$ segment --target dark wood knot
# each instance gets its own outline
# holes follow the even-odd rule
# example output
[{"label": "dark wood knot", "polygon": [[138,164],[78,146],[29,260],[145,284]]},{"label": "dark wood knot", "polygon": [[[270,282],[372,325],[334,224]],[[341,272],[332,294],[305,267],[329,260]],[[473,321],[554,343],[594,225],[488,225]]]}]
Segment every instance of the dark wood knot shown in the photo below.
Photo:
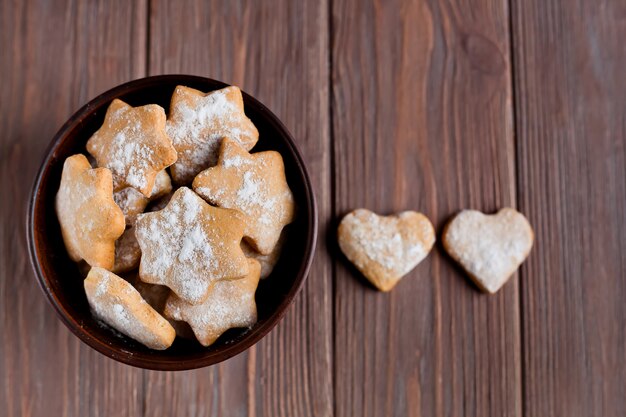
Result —
[{"label": "dark wood knot", "polygon": [[473,67],[482,72],[491,75],[499,75],[503,73],[506,67],[505,58],[496,43],[481,34],[466,34],[462,41],[462,47]]}]

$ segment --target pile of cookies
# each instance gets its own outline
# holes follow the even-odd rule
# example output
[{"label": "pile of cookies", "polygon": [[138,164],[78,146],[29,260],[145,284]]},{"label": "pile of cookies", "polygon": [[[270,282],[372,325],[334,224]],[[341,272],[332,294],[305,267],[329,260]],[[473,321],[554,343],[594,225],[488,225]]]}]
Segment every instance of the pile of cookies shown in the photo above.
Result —
[{"label": "pile of cookies", "polygon": [[260,279],[267,277],[278,260],[284,239],[283,229],[294,219],[294,199],[287,183],[282,156],[276,151],[249,153],[258,141],[258,130],[245,114],[241,91],[235,86],[207,93],[179,85],[173,93],[168,118],[163,108],[155,104],[133,107],[117,99],[110,104],[102,126],[87,142],[88,157],[79,153],[65,159],[59,190],[56,197],[56,211],[68,255],[86,272],[84,287],[93,314],[107,325],[153,349],[167,349],[177,336],[196,338],[202,345],[209,346],[227,329],[252,326],[257,320],[255,293]]}]

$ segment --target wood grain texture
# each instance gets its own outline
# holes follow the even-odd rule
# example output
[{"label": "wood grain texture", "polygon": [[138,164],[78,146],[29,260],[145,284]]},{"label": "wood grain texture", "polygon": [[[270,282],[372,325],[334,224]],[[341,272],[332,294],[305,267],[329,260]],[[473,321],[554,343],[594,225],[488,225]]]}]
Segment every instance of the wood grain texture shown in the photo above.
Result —
[{"label": "wood grain texture", "polygon": [[[515,205],[515,188],[507,4],[504,0],[462,1],[378,1],[334,0],[332,20],[332,103],[336,220],[354,208],[363,207],[385,214],[411,209],[425,212],[439,231],[448,217],[464,207],[492,211],[501,206]],[[365,287],[364,281],[344,259],[338,264],[335,285],[335,414],[367,416],[440,415],[452,416],[521,415],[518,286],[516,278],[494,297],[480,294],[438,248],[387,295]]]},{"label": "wood grain texture", "polygon": [[626,242],[626,84],[624,78],[626,63],[626,3],[618,1],[531,1],[513,2],[513,41],[514,45],[519,194],[519,206],[534,225],[537,237],[534,254],[521,269],[524,384],[524,415],[610,416],[626,415],[626,326]]},{"label": "wood grain texture", "polygon": [[[212,2],[197,1],[180,4],[167,1],[151,2],[150,31],[150,74],[185,73],[210,77],[236,85],[257,98],[275,112],[293,134],[306,161],[315,189],[323,229],[325,220],[329,218],[331,201],[328,90],[328,31],[327,4],[323,1],[294,2],[286,0],[273,2],[220,1]],[[192,372],[173,374],[148,372],[146,376],[146,415],[170,415],[174,412],[181,415],[326,416],[332,414],[331,285],[331,264],[322,238],[305,288],[278,327],[254,348],[243,354],[217,366]]]},{"label": "wood grain texture", "polygon": [[[626,283],[626,84],[623,79],[626,66],[626,5],[618,0],[557,1],[458,0],[192,1],[181,3],[161,0],[126,2],[0,0],[0,172],[0,350],[0,415],[131,416],[207,415],[264,416],[626,416]],[[254,348],[218,366],[179,373],[144,371],[119,364],[82,345],[60,322],[37,288],[27,257],[24,230],[25,203],[43,151],[64,120],[88,99],[119,83],[146,75],[177,72],[207,76],[239,85],[274,110],[296,137],[315,185],[320,213],[320,244],[306,287],[279,326]],[[490,211],[516,204],[536,228],[536,245],[520,273],[495,296],[481,295],[438,246],[391,294],[381,294],[372,289],[340,254],[334,242],[336,222],[348,211],[361,206],[386,214],[407,209],[423,211],[440,231],[447,218],[464,207]]]},{"label": "wood grain texture", "polygon": [[143,75],[145,68],[145,3],[132,4],[122,1],[103,3],[62,1],[56,2],[40,1],[8,2],[0,2],[0,81],[0,186],[3,191],[0,207],[0,376],[4,382],[0,390],[0,415],[25,415],[39,416],[50,415],[80,416],[117,415],[138,415],[142,408],[142,372],[113,362],[80,343],[58,319],[38,288],[27,257],[24,228],[27,197],[44,151],[58,128],[76,109],[93,96],[121,82]]}]

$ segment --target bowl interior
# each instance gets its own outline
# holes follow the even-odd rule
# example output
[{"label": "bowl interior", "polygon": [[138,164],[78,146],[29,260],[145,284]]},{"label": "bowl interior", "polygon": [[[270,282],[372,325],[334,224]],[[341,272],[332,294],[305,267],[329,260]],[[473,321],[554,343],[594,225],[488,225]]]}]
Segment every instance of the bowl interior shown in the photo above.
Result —
[{"label": "bowl interior", "polygon": [[315,202],[304,164],[287,130],[270,111],[253,98],[244,93],[245,112],[259,130],[259,140],[252,152],[271,149],[280,152],[284,160],[287,179],[297,205],[297,218],[287,229],[287,240],[280,258],[271,276],[261,281],[256,295],[259,322],[249,330],[231,329],[207,349],[196,342],[177,338],[172,347],[164,351],[154,351],[100,324],[91,315],[82,284],[83,279],[76,264],[70,260],[64,246],[54,208],[54,201],[59,185],[64,160],[69,156],[78,153],[86,154],[85,145],[90,136],[101,126],[108,105],[116,97],[134,106],[155,103],[160,105],[168,112],[171,95],[177,85],[184,85],[204,91],[210,91],[225,87],[224,83],[200,77],[171,75],[145,78],[121,85],[97,97],[72,116],[56,135],[47,153],[33,189],[27,225],[31,259],[41,286],[63,321],[82,340],[97,350],[119,361],[144,368],[168,370],[190,369],[217,363],[246,349],[263,337],[280,319],[301,286],[307,274],[315,244],[316,223]]}]

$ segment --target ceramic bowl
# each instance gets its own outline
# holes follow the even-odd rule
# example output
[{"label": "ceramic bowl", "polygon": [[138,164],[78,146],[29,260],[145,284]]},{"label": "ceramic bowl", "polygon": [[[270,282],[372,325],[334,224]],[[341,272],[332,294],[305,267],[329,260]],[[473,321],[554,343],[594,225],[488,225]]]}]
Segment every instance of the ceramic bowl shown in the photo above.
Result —
[{"label": "ceramic bowl", "polygon": [[272,274],[261,282],[256,294],[258,321],[251,329],[232,329],[226,332],[211,347],[203,347],[198,342],[178,338],[169,349],[162,351],[152,350],[101,325],[92,315],[83,288],[83,279],[76,264],[70,260],[65,249],[54,207],[55,196],[58,190],[64,161],[68,156],[78,153],[86,154],[85,146],[88,139],[102,124],[107,107],[116,97],[134,106],[157,103],[168,112],[171,95],[178,84],[204,91],[210,91],[226,87],[224,83],[211,79],[186,75],[165,75],[140,79],[115,87],[92,100],[74,114],[55,135],[46,153],[34,184],[28,207],[27,220],[27,233],[31,263],[40,286],[61,320],[82,341],[110,358],[137,367],[160,370],[181,370],[198,368],[218,363],[247,349],[264,337],[282,318],[306,279],[316,245],[317,217],[315,198],[305,165],[292,136],[278,118],[256,99],[243,92],[245,112],[259,130],[259,140],[252,152],[274,149],[281,154],[284,160],[287,179],[297,205],[297,218],[288,228],[287,240],[279,260]]}]

